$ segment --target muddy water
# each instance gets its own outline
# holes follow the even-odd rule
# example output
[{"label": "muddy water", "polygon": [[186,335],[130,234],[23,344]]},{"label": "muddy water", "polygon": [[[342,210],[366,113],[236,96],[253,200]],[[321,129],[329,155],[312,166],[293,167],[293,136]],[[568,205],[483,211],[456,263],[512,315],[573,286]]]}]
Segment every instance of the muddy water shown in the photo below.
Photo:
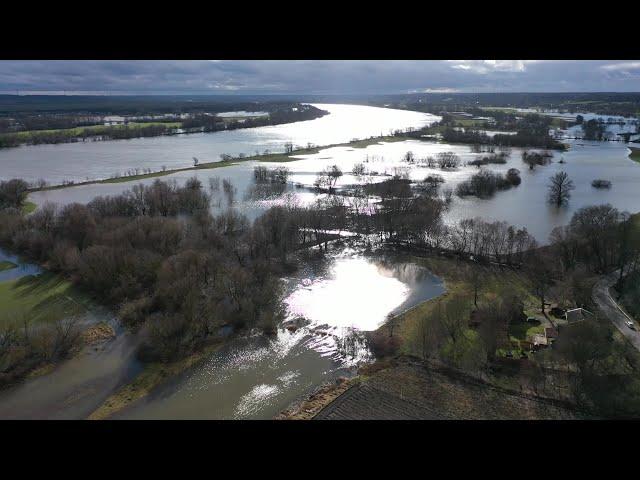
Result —
[{"label": "muddy water", "polygon": [[[111,323],[117,334],[115,338],[98,345],[85,347],[80,354],[58,365],[51,373],[33,378],[29,378],[14,386],[0,390],[0,419],[83,419],[96,409],[115,389],[135,376],[141,367],[134,357],[135,340],[133,336],[125,332],[111,313],[103,308],[94,305],[78,319],[80,325],[87,326],[102,322]],[[0,273],[0,281],[13,280],[28,275],[39,275],[43,271],[39,266],[24,262],[18,257],[0,249],[0,259],[15,262],[19,267]]]},{"label": "muddy water", "polygon": [[336,255],[325,265],[310,266],[288,281],[289,294],[285,301],[289,307],[289,321],[304,319],[293,332],[281,327],[274,339],[256,336],[232,340],[201,365],[174,379],[151,395],[114,417],[123,419],[271,419],[295,401],[309,394],[321,384],[353,374],[355,365],[372,358],[361,332],[377,328],[388,313],[401,310],[443,293],[444,288],[440,280],[421,268],[411,264],[397,263],[392,266],[383,261],[365,258],[347,250]]},{"label": "muddy water", "polygon": [[135,343],[131,335],[121,332],[115,338],[97,347],[87,347],[77,356],[60,364],[55,370],[45,375],[29,379],[13,387],[0,391],[0,419],[84,419],[96,409],[120,386],[133,379],[140,370],[140,366],[134,357]]}]

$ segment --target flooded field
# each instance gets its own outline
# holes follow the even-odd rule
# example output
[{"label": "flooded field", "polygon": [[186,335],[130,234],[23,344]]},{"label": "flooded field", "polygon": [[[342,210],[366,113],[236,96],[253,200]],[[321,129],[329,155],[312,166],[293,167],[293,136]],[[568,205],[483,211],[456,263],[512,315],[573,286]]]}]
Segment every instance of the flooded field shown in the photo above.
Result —
[{"label": "flooded field", "polygon": [[[488,220],[503,220],[519,227],[525,227],[542,243],[546,243],[552,228],[568,223],[576,210],[587,205],[610,203],[615,207],[633,212],[640,211],[640,197],[636,195],[640,174],[640,164],[628,158],[629,151],[625,143],[617,142],[593,142],[581,140],[567,140],[571,147],[565,152],[554,152],[553,162],[530,171],[521,159],[522,149],[513,149],[506,164],[481,167],[492,171],[504,173],[512,167],[521,170],[522,183],[517,187],[496,194],[488,199],[454,197],[451,207],[444,215],[445,222],[451,224],[465,218],[482,217]],[[313,184],[319,171],[334,164],[338,165],[345,174],[337,182],[337,188],[360,183],[384,181],[398,169],[405,169],[412,180],[419,181],[431,174],[441,174],[445,181],[444,187],[454,187],[478,171],[478,167],[463,164],[487,154],[472,153],[470,146],[412,140],[408,141],[376,144],[363,148],[335,147],[322,150],[316,154],[302,156],[297,160],[283,164],[259,163],[270,167],[285,166],[290,170],[289,183],[279,194],[261,198],[253,192],[253,169],[259,162],[246,162],[219,169],[179,172],[162,178],[182,183],[195,175],[207,189],[210,178],[229,179],[236,189],[231,202],[223,190],[212,191],[211,209],[214,214],[230,207],[245,215],[252,220],[272,206],[290,201],[303,205],[327,196],[313,191]],[[86,203],[98,195],[113,195],[129,189],[136,183],[152,184],[153,178],[139,182],[87,185],[30,194],[30,199],[38,204],[48,201],[63,204],[74,202]],[[548,204],[546,195],[549,178],[559,170],[565,170],[576,186],[568,205],[558,208]],[[417,158],[423,158],[447,151],[455,152],[460,157],[462,164],[457,170],[445,170],[407,164],[402,160],[407,151],[412,151]],[[377,174],[357,177],[350,173],[356,163],[363,163],[368,171]],[[598,177],[612,182],[612,189],[594,189],[590,183]]]},{"label": "flooded field", "polygon": [[[288,318],[273,338],[253,335],[232,339],[203,362],[117,414],[114,418],[159,419],[269,419],[328,380],[351,375],[356,364],[371,357],[362,332],[377,329],[389,314],[398,313],[445,292],[443,282],[424,269],[399,259],[369,257],[348,248],[335,248],[324,262],[308,262],[296,275],[285,279]],[[335,147],[285,163],[244,162],[224,168],[178,172],[161,178],[181,184],[195,175],[210,195],[212,214],[231,208],[253,220],[271,206],[288,203],[306,205],[328,195],[314,191],[315,178],[322,169],[337,164],[345,174],[337,182],[338,193],[351,186],[383,181],[399,171],[417,182],[434,173],[443,176],[444,186],[453,189],[480,169],[467,163],[487,154],[473,153],[471,146],[412,140],[369,145],[365,148]],[[576,210],[587,205],[610,203],[621,210],[640,211],[637,186],[640,182],[640,164],[629,159],[625,143],[566,140],[570,147],[567,152],[555,152],[551,164],[530,169],[521,160],[522,149],[512,149],[506,163],[481,167],[501,174],[514,167],[521,171],[522,184],[487,199],[455,196],[443,217],[449,225],[465,218],[481,217],[487,220],[502,220],[526,229],[544,244],[553,228],[568,223]],[[97,177],[109,175],[110,162],[125,162],[134,157],[144,165],[157,165],[155,155],[165,162],[170,154],[175,162],[168,167],[188,166],[195,155],[203,162],[215,160],[212,152],[253,153],[247,146],[251,143],[255,149],[274,148],[290,138],[296,142],[335,143],[387,132],[391,129],[422,125],[431,118],[423,114],[364,107],[329,105],[333,114],[314,121],[256,130],[288,128],[287,132],[266,137],[251,130],[166,138],[144,139],[123,142],[103,142],[79,147],[99,150],[110,144],[107,163],[102,165],[99,154],[83,164]],[[97,407],[114,389],[140,369],[133,355],[133,337],[121,333],[106,350],[88,353],[61,366],[50,375],[28,381],[17,389],[0,394],[0,417],[81,418]],[[114,195],[129,189],[137,183],[151,184],[156,179],[151,178],[138,182],[87,185],[33,193],[29,199],[40,205],[48,201],[60,204],[85,203],[99,195]],[[548,205],[546,196],[549,177],[560,170],[566,171],[576,187],[567,206],[559,208]],[[263,192],[255,186],[253,168],[258,165],[287,167],[290,172],[288,183],[279,190]],[[402,160],[409,150],[419,159],[450,151],[461,157],[459,169],[442,170]],[[0,165],[41,171],[45,155],[35,154],[35,162],[29,166],[27,157],[10,160],[0,151]],[[210,142],[214,135],[241,133],[252,138],[236,144],[232,138],[227,139],[237,150]],[[599,178],[611,181],[611,189],[594,189],[590,182]],[[317,130],[304,125],[332,119],[335,123]],[[361,162],[368,174],[356,176],[350,171]],[[230,194],[218,186],[226,178],[234,187]],[[59,170],[46,168],[61,178],[74,168]],[[162,153],[164,142],[177,140],[177,145]],[[117,150],[129,144],[131,157]],[[81,155],[67,157],[82,164]],[[0,260],[14,258],[0,252]]]},{"label": "flooded field", "polygon": [[[445,288],[440,280],[421,267],[408,263],[366,258],[348,250],[334,254],[328,262],[305,268],[294,278],[287,279],[287,289],[290,293],[285,301],[289,308],[289,321],[305,318],[295,329],[281,328],[273,339],[259,335],[231,340],[198,367],[174,379],[151,395],[118,414],[113,418],[160,419],[271,419],[293,402],[307,395],[320,385],[343,376],[353,375],[356,364],[370,359],[370,353],[361,332],[376,329],[389,313],[396,313],[443,293]],[[328,300],[325,295],[339,291],[340,295]]]}]

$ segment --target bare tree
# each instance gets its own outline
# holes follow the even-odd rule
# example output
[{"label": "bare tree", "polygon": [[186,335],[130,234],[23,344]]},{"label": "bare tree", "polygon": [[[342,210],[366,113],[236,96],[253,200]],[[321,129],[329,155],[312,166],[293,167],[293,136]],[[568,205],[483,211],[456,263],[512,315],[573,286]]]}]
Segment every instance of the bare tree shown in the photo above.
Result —
[{"label": "bare tree", "polygon": [[561,171],[550,177],[550,182],[548,188],[549,202],[559,207],[565,203],[567,203],[571,196],[571,191],[575,189],[573,182],[569,178],[567,172]]}]

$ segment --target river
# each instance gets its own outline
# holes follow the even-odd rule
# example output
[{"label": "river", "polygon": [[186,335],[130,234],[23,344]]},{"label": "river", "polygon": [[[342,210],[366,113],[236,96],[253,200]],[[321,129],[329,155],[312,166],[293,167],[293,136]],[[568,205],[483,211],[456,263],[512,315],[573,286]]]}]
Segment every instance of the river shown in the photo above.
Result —
[{"label": "river", "polygon": [[316,145],[326,145],[347,142],[355,138],[364,138],[386,134],[395,129],[419,128],[439,119],[435,116],[424,113],[364,106],[332,104],[313,104],[319,108],[329,111],[329,115],[314,120],[264,127],[208,133],[165,136],[112,141],[91,141],[50,145],[23,146],[14,148],[0,149],[0,179],[20,178],[31,182],[43,178],[51,184],[59,184],[66,180],[76,182],[108,178],[134,168],[158,171],[164,166],[169,169],[192,166],[194,156],[202,163],[219,161],[221,154],[237,155],[242,153],[248,155],[267,150],[274,152],[284,152],[284,144],[290,142],[299,146],[305,146],[309,143]]}]

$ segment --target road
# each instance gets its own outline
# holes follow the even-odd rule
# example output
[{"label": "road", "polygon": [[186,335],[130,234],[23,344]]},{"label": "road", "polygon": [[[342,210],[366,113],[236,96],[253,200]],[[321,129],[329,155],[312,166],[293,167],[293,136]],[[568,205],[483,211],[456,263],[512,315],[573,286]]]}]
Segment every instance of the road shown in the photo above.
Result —
[{"label": "road", "polygon": [[630,342],[636,349],[640,350],[640,332],[629,328],[625,323],[630,320],[636,325],[637,330],[638,324],[626,314],[612,297],[609,290],[616,282],[620,271],[615,271],[608,275],[601,277],[596,283],[593,288],[592,295],[593,299],[600,309],[614,324],[618,329]]}]

